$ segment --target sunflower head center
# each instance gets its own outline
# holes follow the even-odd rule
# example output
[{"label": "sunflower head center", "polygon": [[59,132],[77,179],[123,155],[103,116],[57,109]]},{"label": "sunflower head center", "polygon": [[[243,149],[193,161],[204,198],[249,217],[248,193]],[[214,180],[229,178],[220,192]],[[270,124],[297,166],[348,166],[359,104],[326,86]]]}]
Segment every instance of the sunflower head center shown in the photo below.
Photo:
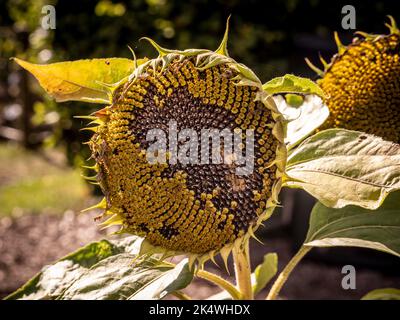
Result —
[{"label": "sunflower head center", "polygon": [[[229,66],[223,64],[200,70],[195,67],[194,59],[186,58],[169,63],[166,68],[153,70],[150,66],[133,81],[128,82],[117,90],[110,111],[109,119],[92,140],[92,148],[100,169],[101,184],[108,198],[112,210],[117,211],[124,219],[124,226],[128,231],[145,236],[153,244],[172,250],[201,253],[217,250],[241,236],[254,224],[266,208],[268,199],[271,195],[276,169],[271,163],[275,158],[277,142],[272,133],[271,124],[273,120],[271,113],[261,102],[255,100],[257,89],[253,87],[236,85],[232,79],[236,75]],[[227,152],[231,146],[234,151],[236,137],[239,133],[240,152]],[[252,154],[242,163],[234,162],[239,155],[246,156],[252,147]],[[149,162],[149,149],[153,156],[167,161]],[[251,163],[245,174],[239,174],[237,169]],[[205,135],[211,131],[218,134],[216,141]],[[149,139],[149,132],[159,134]],[[215,153],[214,146],[221,148]],[[252,142],[250,149],[246,141]]]}]

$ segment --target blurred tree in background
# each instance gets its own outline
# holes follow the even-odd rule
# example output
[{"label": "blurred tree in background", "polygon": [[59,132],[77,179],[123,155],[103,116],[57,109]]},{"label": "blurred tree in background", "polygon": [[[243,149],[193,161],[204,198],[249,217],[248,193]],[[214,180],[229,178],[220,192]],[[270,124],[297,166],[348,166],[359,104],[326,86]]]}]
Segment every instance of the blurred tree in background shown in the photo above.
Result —
[{"label": "blurred tree in background", "polygon": [[[71,102],[58,104],[48,98],[32,79],[8,58],[15,56],[37,63],[47,63],[65,60],[114,56],[131,58],[131,54],[127,46],[131,46],[138,56],[154,57],[156,53],[147,42],[138,40],[143,36],[149,36],[167,48],[217,48],[223,34],[227,17],[232,14],[229,47],[230,55],[255,70],[263,82],[287,72],[314,77],[303,60],[308,56],[315,62],[319,52],[327,59],[336,51],[333,39],[333,31],[338,30],[345,44],[349,42],[354,31],[341,29],[342,7],[347,4],[355,5],[357,15],[357,29],[375,33],[386,32],[384,24],[386,14],[390,14],[399,19],[396,1],[340,1],[330,2],[319,0],[302,1],[296,0],[243,1],[211,0],[174,1],[170,0],[130,0],[124,2],[117,0],[82,0],[78,2],[49,0],[1,0],[0,5],[0,139],[15,139],[30,148],[42,146],[61,146],[65,149],[71,164],[81,164],[83,159],[89,155],[87,147],[80,142],[90,138],[78,130],[85,124],[79,120],[73,120],[72,115],[89,114],[99,106]],[[41,27],[42,7],[49,4],[56,7],[56,30],[45,30]]]}]

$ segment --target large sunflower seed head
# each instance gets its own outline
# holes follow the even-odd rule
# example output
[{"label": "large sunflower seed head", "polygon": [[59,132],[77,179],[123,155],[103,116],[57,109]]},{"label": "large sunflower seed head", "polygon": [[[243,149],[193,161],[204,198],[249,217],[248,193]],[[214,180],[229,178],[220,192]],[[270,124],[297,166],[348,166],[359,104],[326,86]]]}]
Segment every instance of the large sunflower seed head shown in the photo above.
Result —
[{"label": "large sunflower seed head", "polygon": [[387,140],[400,143],[400,97],[400,33],[396,26],[394,19],[390,17],[391,22],[388,26],[390,30],[390,35],[374,35],[358,32],[362,38],[357,38],[347,47],[342,44],[335,34],[339,52],[332,60],[330,64],[324,63],[324,71],[317,70],[322,77],[318,83],[328,96],[326,102],[330,110],[330,116],[321,129],[336,127],[362,131],[380,136]]},{"label": "large sunflower seed head", "polygon": [[[281,118],[273,102],[264,92],[259,81],[250,70],[226,56],[206,50],[188,50],[180,52],[168,52],[138,67],[130,78],[114,90],[112,105],[101,112],[102,121],[90,143],[97,165],[99,183],[106,197],[106,212],[113,215],[109,224],[121,223],[124,231],[144,236],[148,244],[168,251],[204,255],[232,246],[239,239],[246,239],[253,234],[253,230],[266,218],[276,204],[285,162],[285,151]],[[179,155],[186,159],[187,152],[181,150],[188,140],[182,140],[180,134],[190,128],[190,141],[195,143],[195,155],[191,154],[189,160],[183,164]],[[214,130],[221,135],[220,160],[216,162],[212,138],[204,141],[205,134]],[[252,165],[242,172],[243,162],[239,165],[236,161],[239,154],[228,150],[235,150],[234,138],[239,132],[241,137],[240,152]],[[153,154],[167,161],[149,161],[148,152],[155,140],[164,143],[165,149],[159,149]],[[151,142],[148,138],[149,130],[164,133]],[[171,128],[178,131],[177,139],[170,136]],[[227,146],[226,133],[234,145]],[[254,152],[248,155],[251,146]],[[208,155],[201,154],[208,149]]]}]

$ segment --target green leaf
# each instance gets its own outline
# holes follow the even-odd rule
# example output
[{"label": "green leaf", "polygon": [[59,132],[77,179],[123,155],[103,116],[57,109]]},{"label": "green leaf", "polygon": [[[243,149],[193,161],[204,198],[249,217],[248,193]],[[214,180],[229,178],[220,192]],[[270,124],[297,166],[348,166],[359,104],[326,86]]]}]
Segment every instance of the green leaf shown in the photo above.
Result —
[{"label": "green leaf", "polygon": [[287,165],[287,177],[286,185],[290,187],[302,188],[315,197],[326,206],[340,208],[351,204],[374,210],[379,207],[387,195],[391,192],[400,189],[400,145],[386,141],[378,137],[360,132],[341,129],[331,129],[318,133],[307,139],[289,154]]},{"label": "green leaf", "polygon": [[291,74],[288,74],[282,77],[278,77],[271,80],[264,84],[262,89],[271,95],[285,93],[311,94],[317,95],[323,98],[326,96],[322,89],[314,82],[309,79],[295,76]]},{"label": "green leaf", "polygon": [[390,194],[379,208],[375,210],[370,210],[354,206],[348,206],[344,208],[338,209],[329,208],[318,202],[313,208],[310,219],[310,225],[305,244],[308,246],[321,247],[344,246],[370,248],[391,254],[400,257],[400,190]]},{"label": "green leaf", "polygon": [[278,257],[276,253],[269,253],[264,256],[263,263],[257,266],[252,276],[254,280],[253,290],[254,294],[259,293],[269,282],[276,274],[278,269]]},{"label": "green leaf", "polygon": [[302,97],[291,94],[290,96],[286,94],[286,100],[281,94],[273,97],[278,109],[284,116],[288,122],[287,127],[285,142],[289,148],[291,148],[300,142],[312,133],[321,125],[325,122],[329,115],[329,108],[323,103],[322,99],[315,95],[306,95],[304,99],[302,98],[301,103],[295,97]]},{"label": "green leaf", "polygon": [[58,299],[75,300],[122,300],[161,299],[169,293],[186,287],[191,281],[193,274],[189,271],[188,260],[183,260],[175,267],[152,259],[145,261],[134,262],[135,256],[128,253],[122,253],[108,258],[100,262],[82,274],[80,278],[73,282]]},{"label": "green leaf", "polygon": [[[155,276],[153,280],[149,281],[138,290],[137,290],[130,295],[129,300],[142,300],[157,299],[161,299],[169,293],[180,290],[184,288],[189,285],[193,278],[193,272],[189,269],[188,259],[184,259],[173,268],[167,271],[160,273],[156,278]],[[154,268],[153,270],[153,277],[154,275]]]},{"label": "green leaf", "polygon": [[104,240],[90,244],[69,255],[52,265],[44,267],[41,272],[20,289],[6,298],[9,299],[28,299],[32,300],[41,299],[64,299],[69,300],[94,299],[98,300],[111,299],[160,299],[170,292],[184,288],[192,281],[193,273],[189,270],[188,261],[184,260],[176,266],[152,258],[146,259],[137,258],[142,240],[141,238],[132,236],[118,241],[110,241]]},{"label": "green leaf", "polygon": [[400,291],[399,289],[391,288],[385,288],[383,289],[377,289],[372,291],[368,293],[364,296],[363,295],[362,300],[400,300]]},{"label": "green leaf", "polygon": [[[106,240],[100,240],[102,241],[92,243],[85,246],[61,259],[53,265],[44,267],[40,273],[36,275],[23,286],[19,289],[7,297],[6,299],[44,299],[61,294],[68,282],[79,276],[79,273],[89,268],[98,262],[110,256],[124,251],[124,246],[116,245]],[[132,241],[136,241],[137,239],[133,237]],[[63,275],[57,279],[58,274]]]},{"label": "green leaf", "polygon": [[[34,64],[15,58],[14,59],[19,65],[34,75],[47,93],[59,102],[75,100],[96,103],[110,103],[110,88],[104,84],[110,85],[114,84],[130,75],[134,69],[134,61],[129,59],[122,58],[92,59],[62,62],[45,65]],[[146,59],[138,59],[138,65],[146,61]]]}]

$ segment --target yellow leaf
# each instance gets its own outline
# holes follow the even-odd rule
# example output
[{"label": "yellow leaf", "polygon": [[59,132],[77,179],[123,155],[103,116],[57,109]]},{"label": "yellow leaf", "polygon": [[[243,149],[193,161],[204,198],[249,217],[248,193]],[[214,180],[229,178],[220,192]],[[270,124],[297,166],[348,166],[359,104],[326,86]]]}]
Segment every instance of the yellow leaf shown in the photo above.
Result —
[{"label": "yellow leaf", "polygon": [[[105,84],[113,85],[131,74],[135,68],[134,61],[129,59],[121,58],[90,59],[55,63],[46,65],[33,64],[14,57],[14,59],[19,65],[34,75],[41,85],[49,95],[53,97],[59,102],[75,100],[96,103],[109,103],[112,89]],[[144,63],[147,59],[138,59],[138,65]]]}]

